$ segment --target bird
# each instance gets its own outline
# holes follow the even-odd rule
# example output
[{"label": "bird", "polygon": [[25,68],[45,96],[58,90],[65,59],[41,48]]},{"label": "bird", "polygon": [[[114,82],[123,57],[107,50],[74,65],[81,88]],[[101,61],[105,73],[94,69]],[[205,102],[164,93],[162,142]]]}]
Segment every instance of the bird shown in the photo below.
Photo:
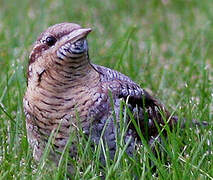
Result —
[{"label": "bird", "polygon": [[[33,156],[35,160],[39,161],[43,155],[45,147],[52,132],[57,130],[54,139],[53,146],[57,151],[62,152],[66,145],[70,136],[70,132],[74,132],[80,127],[85,135],[89,137],[94,144],[98,144],[101,138],[108,147],[111,159],[114,157],[116,149],[116,133],[119,128],[121,108],[121,104],[124,103],[136,121],[141,130],[142,134],[147,137],[148,142],[152,143],[154,138],[158,136],[159,132],[158,128],[167,125],[172,128],[178,124],[178,118],[170,113],[162,103],[161,103],[147,91],[141,87],[127,76],[115,70],[92,63],[89,56],[87,37],[92,30],[91,28],[84,28],[79,25],[74,23],[64,22],[65,23],[56,24],[48,28],[40,34],[33,46],[29,57],[29,61],[27,69],[27,88],[23,100],[23,104],[26,121],[26,126],[28,141],[33,151]],[[126,153],[131,156],[135,151],[135,146],[141,143],[138,133],[133,122],[131,122],[131,118],[127,118],[125,125],[127,129],[123,138],[125,143],[127,144]],[[69,148],[69,152],[71,157],[77,156],[76,140],[73,140]],[[56,152],[51,152],[50,158],[58,162]]]}]

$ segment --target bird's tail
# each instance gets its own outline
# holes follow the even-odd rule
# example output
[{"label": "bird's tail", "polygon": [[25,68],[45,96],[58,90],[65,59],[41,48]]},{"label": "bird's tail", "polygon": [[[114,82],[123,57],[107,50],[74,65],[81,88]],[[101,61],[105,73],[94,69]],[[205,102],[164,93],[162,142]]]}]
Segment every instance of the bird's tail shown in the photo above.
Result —
[{"label": "bird's tail", "polygon": [[210,125],[210,123],[206,121],[203,121],[199,122],[198,120],[194,119],[190,122],[187,122],[189,121],[185,118],[181,119],[179,117],[175,116],[173,116],[172,119],[176,124],[180,123],[181,128],[182,128],[186,127],[187,124],[189,124],[193,126],[193,125],[196,126],[202,127],[206,127]]}]

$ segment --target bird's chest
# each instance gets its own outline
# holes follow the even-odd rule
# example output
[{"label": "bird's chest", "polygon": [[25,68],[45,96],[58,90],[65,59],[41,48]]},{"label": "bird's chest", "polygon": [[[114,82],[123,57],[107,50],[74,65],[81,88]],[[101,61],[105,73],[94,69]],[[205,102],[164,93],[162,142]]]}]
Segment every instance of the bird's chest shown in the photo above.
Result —
[{"label": "bird's chest", "polygon": [[27,92],[24,101],[25,111],[30,114],[33,119],[34,120],[29,122],[34,124],[40,128],[46,128],[51,129],[58,126],[58,124],[61,124],[61,127],[69,127],[76,124],[78,122],[88,125],[90,123],[90,119],[98,114],[104,113],[107,105],[107,95],[101,91],[98,86],[93,87],[81,86],[77,86],[74,88],[70,88],[66,92],[56,93],[51,92],[41,88],[37,89],[37,93],[31,94]]}]

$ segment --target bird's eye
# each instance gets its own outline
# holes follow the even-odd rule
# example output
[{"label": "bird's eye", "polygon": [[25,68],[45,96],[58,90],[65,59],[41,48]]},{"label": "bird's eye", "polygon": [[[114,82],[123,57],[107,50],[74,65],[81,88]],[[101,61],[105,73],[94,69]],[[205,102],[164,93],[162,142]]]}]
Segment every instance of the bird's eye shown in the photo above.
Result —
[{"label": "bird's eye", "polygon": [[48,36],[46,39],[46,43],[48,46],[52,46],[56,43],[57,39],[53,36]]}]

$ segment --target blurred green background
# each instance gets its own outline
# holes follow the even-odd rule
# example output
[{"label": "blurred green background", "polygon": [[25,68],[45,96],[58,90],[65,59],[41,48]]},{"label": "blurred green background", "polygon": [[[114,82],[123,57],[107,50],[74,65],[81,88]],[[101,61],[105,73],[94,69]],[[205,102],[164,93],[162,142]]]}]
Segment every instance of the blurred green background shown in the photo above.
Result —
[{"label": "blurred green background", "polygon": [[[6,75],[10,76],[18,65],[27,63],[27,59],[30,51],[30,47],[40,33],[47,27],[56,23],[65,22],[74,22],[86,27],[91,27],[94,31],[89,35],[90,55],[92,62],[96,63],[117,69],[130,76],[131,78],[156,92],[162,88],[169,88],[172,92],[176,92],[186,84],[192,84],[200,79],[199,75],[202,67],[211,69],[213,64],[212,57],[212,53],[213,32],[212,28],[213,10],[213,2],[209,0],[200,1],[196,0],[158,0],[140,1],[136,0],[128,1],[121,0],[115,1],[99,1],[93,0],[89,1],[83,0],[77,2],[68,0],[62,1],[1,1],[0,12],[0,64],[2,68],[1,75],[2,83],[4,82]],[[162,78],[168,78],[163,81]]]},{"label": "blurred green background", "polygon": [[[103,1],[97,0],[83,0],[79,1],[69,0],[64,0],[60,1],[52,0],[47,1],[43,0],[32,1],[22,0],[17,1],[11,0],[0,0],[0,119],[0,162],[2,165],[0,168],[0,175],[3,177],[11,177],[18,173],[20,178],[22,174],[20,163],[18,170],[13,172],[13,165],[17,166],[14,159],[18,161],[26,157],[28,147],[26,140],[25,124],[22,106],[22,99],[26,86],[26,69],[31,46],[41,32],[51,25],[62,22],[74,22],[79,24],[84,27],[90,27],[94,30],[88,37],[91,62],[115,69],[129,76],[143,87],[151,90],[153,94],[165,104],[173,112],[190,120],[194,118],[201,120],[212,121],[213,107],[213,90],[212,86],[213,72],[213,0],[133,0],[129,1],[125,0],[107,0]],[[204,169],[213,175],[212,165],[203,163]],[[196,143],[192,143],[195,145],[191,149],[196,148]],[[204,152],[200,150],[200,155]],[[198,141],[194,136],[195,141]]]}]

